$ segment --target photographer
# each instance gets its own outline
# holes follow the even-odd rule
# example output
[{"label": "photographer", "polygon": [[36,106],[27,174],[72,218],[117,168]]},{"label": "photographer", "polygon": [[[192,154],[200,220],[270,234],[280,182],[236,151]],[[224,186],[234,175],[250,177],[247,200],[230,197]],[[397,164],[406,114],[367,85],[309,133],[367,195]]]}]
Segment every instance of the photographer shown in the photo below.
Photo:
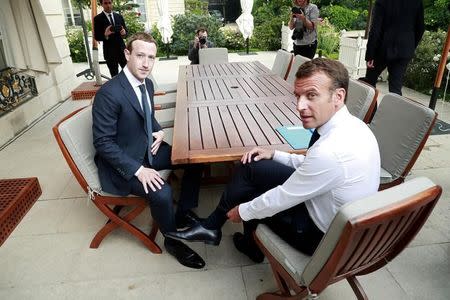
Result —
[{"label": "photographer", "polygon": [[201,27],[197,29],[193,42],[192,40],[189,44],[189,46],[188,57],[191,62],[191,64],[199,64],[199,49],[208,48],[212,48],[214,47],[213,43],[208,40],[208,36],[207,29],[202,27]]},{"label": "photographer", "polygon": [[317,47],[317,26],[319,23],[319,9],[315,4],[311,4],[309,0],[293,0],[293,5],[291,12],[291,17],[288,24],[289,28],[294,30],[292,37],[293,41],[294,56],[298,54],[311,59],[314,57]]},{"label": "photographer", "polygon": [[113,77],[118,74],[118,64],[123,68],[127,62],[124,54],[125,44],[123,39],[127,36],[127,30],[124,19],[120,14],[113,12],[113,7],[112,0],[101,0],[100,3],[104,10],[94,18],[93,31],[94,37],[97,41],[101,41],[103,44],[103,55],[112,78]]}]

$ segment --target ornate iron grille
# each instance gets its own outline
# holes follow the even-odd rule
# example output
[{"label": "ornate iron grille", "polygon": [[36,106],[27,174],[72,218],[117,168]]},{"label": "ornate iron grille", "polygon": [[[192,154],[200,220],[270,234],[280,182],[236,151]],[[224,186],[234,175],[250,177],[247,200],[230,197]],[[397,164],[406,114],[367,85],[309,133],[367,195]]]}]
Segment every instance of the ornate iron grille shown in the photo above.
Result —
[{"label": "ornate iron grille", "polygon": [[16,107],[26,102],[38,94],[34,77],[20,72],[20,71],[12,68],[8,68],[0,71],[0,116],[1,116],[12,110]]}]

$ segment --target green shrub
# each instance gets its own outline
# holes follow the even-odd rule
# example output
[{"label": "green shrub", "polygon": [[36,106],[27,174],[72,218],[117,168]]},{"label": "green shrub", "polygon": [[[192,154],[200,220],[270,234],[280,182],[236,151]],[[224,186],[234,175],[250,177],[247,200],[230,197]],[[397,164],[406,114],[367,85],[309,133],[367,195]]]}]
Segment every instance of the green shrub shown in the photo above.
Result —
[{"label": "green shrub", "polygon": [[225,45],[225,37],[219,29],[222,25],[220,21],[213,17],[208,15],[199,15],[188,13],[184,15],[175,15],[173,18],[173,33],[172,39],[171,52],[178,55],[187,55],[188,52],[189,42],[194,39],[195,32],[198,27],[204,27],[208,29],[208,39],[214,43],[216,47],[221,47]]},{"label": "green shrub", "polygon": [[241,50],[245,48],[246,46],[245,40],[239,30],[231,27],[223,27],[219,29],[222,33],[224,37],[224,44],[223,46],[227,48],[229,50]]},{"label": "green shrub", "polygon": [[449,23],[450,18],[450,14],[449,10],[439,6],[432,6],[425,9],[424,17],[425,25],[428,30],[434,30],[441,29],[446,30]]},{"label": "green shrub", "polygon": [[446,35],[446,32],[440,30],[436,32],[425,31],[423,38],[416,50],[415,56],[408,65],[404,81],[404,85],[415,90],[429,94],[434,85],[434,81],[437,71],[440,57]]},{"label": "green shrub", "polygon": [[318,34],[318,50],[322,50],[322,54],[329,58],[333,54],[338,52],[339,45],[340,39],[340,35],[339,33],[332,24],[331,25],[329,21],[326,17],[317,28]]},{"label": "green shrub", "polygon": [[85,44],[84,43],[83,33],[82,29],[71,29],[66,31],[66,35],[68,42],[70,51],[70,55],[72,59],[73,62],[85,62],[87,61]]},{"label": "green shrub", "polygon": [[365,29],[365,20],[367,17],[367,12],[354,10],[349,8],[338,5],[329,5],[331,6],[326,6],[321,9],[321,17],[327,17],[332,24],[339,30],[348,30]]},{"label": "green shrub", "polygon": [[139,14],[133,11],[124,11],[122,15],[124,19],[128,31],[127,35],[128,37],[135,33],[139,32],[143,32],[145,28],[144,23],[140,22]]}]

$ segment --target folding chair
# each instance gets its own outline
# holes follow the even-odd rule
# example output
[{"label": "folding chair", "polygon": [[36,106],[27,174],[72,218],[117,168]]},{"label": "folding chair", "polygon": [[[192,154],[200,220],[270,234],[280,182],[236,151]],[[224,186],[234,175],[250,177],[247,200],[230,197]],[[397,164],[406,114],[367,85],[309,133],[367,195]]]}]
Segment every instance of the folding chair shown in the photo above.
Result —
[{"label": "folding chair", "polygon": [[293,86],[296,78],[296,76],[295,76],[297,72],[299,67],[304,63],[308,61],[310,61],[310,59],[306,57],[300,55],[296,55],[294,58],[292,65],[290,69],[287,77],[286,80],[289,83]]},{"label": "folding chair", "polygon": [[226,48],[205,48],[203,49],[199,49],[199,64],[211,64],[228,63],[228,49]]},{"label": "folding chair", "polygon": [[328,286],[343,279],[347,280],[358,299],[368,299],[356,276],[369,274],[383,267],[395,258],[409,243],[419,231],[427,219],[442,193],[442,188],[427,178],[420,177],[383,191],[378,192],[372,196],[349,203],[341,207],[314,253],[311,257],[304,254],[289,245],[266,226],[260,224],[255,232],[255,240],[270,262],[279,290],[273,293],[264,293],[257,297],[258,300],[269,299],[301,299],[308,297],[315,299]]},{"label": "folding chair", "polygon": [[[115,229],[121,227],[143,242],[146,247],[153,253],[161,253],[161,250],[155,242],[155,238],[158,231],[158,226],[155,221],[152,221],[152,228],[150,233],[146,234],[132,224],[130,222],[138,216],[148,205],[145,199],[131,195],[123,197],[109,194],[102,191],[96,165],[94,161],[95,149],[93,145],[92,124],[92,106],[88,106],[73,112],[64,118],[53,127],[53,132],[62,153],[79,184],[88,195],[89,199],[96,205],[98,209],[108,217],[108,221],[96,234],[90,244],[90,248],[98,248],[103,239],[111,232]],[[170,176],[171,170],[161,170],[160,173],[165,180]],[[129,207],[133,209],[121,217],[120,214],[124,207]]]},{"label": "folding chair", "polygon": [[275,59],[274,63],[272,67],[272,71],[276,74],[277,74],[285,80],[286,80],[290,70],[293,58],[293,54],[284,50],[280,49],[282,50],[278,50]]},{"label": "folding chair", "polygon": [[377,104],[378,90],[366,83],[362,81],[357,80],[350,78],[349,83],[346,105],[350,113],[355,116],[362,120],[366,123],[369,123],[370,119],[375,108]]},{"label": "folding chair", "polygon": [[402,183],[416,161],[424,146],[430,134],[437,117],[437,113],[431,109],[421,104],[402,96],[391,93],[385,95],[382,99],[377,111],[369,126],[377,139],[380,150],[381,162],[381,167],[380,190]]}]

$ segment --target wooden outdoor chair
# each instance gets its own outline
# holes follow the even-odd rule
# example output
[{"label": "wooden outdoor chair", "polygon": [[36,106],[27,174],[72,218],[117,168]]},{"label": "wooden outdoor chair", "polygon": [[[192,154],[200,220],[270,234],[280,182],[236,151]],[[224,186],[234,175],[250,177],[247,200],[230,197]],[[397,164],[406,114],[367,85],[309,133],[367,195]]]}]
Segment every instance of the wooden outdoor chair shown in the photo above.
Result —
[{"label": "wooden outdoor chair", "polygon": [[310,59],[306,57],[300,55],[296,55],[293,60],[293,62],[288,74],[286,81],[292,85],[293,87],[295,82],[296,76],[295,76],[297,72],[299,67],[304,63],[308,61],[310,61]]},{"label": "wooden outdoor chair", "polygon": [[[161,253],[161,249],[155,242],[155,238],[158,231],[158,226],[155,221],[152,221],[152,228],[150,234],[145,233],[132,224],[130,222],[143,212],[148,205],[145,199],[131,195],[123,197],[109,194],[102,191],[96,165],[94,161],[95,149],[93,145],[92,124],[92,106],[87,106],[71,113],[56,124],[53,128],[53,132],[64,157],[78,182],[83,189],[88,195],[89,199],[96,205],[98,209],[108,217],[108,221],[96,234],[90,244],[90,248],[98,248],[103,239],[111,232],[115,229],[119,227],[127,231],[142,241],[149,250],[154,253]],[[165,180],[170,176],[171,170],[161,170],[160,173]],[[132,208],[129,212],[124,209],[125,207]],[[125,215],[120,215],[121,211],[125,211]]]},{"label": "wooden outdoor chair", "polygon": [[264,293],[257,297],[258,300],[269,299],[315,299],[327,286],[344,279],[348,281],[358,299],[367,299],[365,292],[356,277],[371,273],[383,267],[397,256],[409,243],[415,236],[424,224],[442,193],[442,189],[427,178],[420,177],[383,191],[378,192],[372,196],[344,205],[338,212],[313,255],[308,256],[300,252],[288,244],[265,225],[259,225],[255,233],[256,241],[270,262],[279,290],[273,293]]},{"label": "wooden outdoor chair", "polygon": [[350,113],[355,116],[362,120],[366,123],[369,123],[373,112],[377,104],[378,90],[372,86],[362,81],[350,78],[349,83],[346,105]]},{"label": "wooden outdoor chair", "polygon": [[380,190],[396,185],[404,181],[417,159],[423,148],[431,132],[437,117],[437,113],[431,109],[421,104],[402,96],[391,93],[385,95],[382,100],[374,117],[369,125],[377,140],[380,149],[381,163],[381,167]]},{"label": "wooden outdoor chair", "polygon": [[293,58],[293,54],[284,50],[280,49],[281,50],[278,50],[272,67],[272,71],[276,74],[277,74],[285,80],[286,80],[287,77],[291,68]]},{"label": "wooden outdoor chair", "polygon": [[228,63],[228,49],[226,48],[205,48],[203,49],[199,49],[199,64],[203,65],[206,64],[211,64]]},{"label": "wooden outdoor chair", "polygon": [[177,89],[177,82],[175,82],[164,84],[158,84],[158,82],[157,82],[152,74],[149,74],[148,77],[153,83],[155,92],[155,96],[158,95],[163,95],[172,94],[176,93]]}]

